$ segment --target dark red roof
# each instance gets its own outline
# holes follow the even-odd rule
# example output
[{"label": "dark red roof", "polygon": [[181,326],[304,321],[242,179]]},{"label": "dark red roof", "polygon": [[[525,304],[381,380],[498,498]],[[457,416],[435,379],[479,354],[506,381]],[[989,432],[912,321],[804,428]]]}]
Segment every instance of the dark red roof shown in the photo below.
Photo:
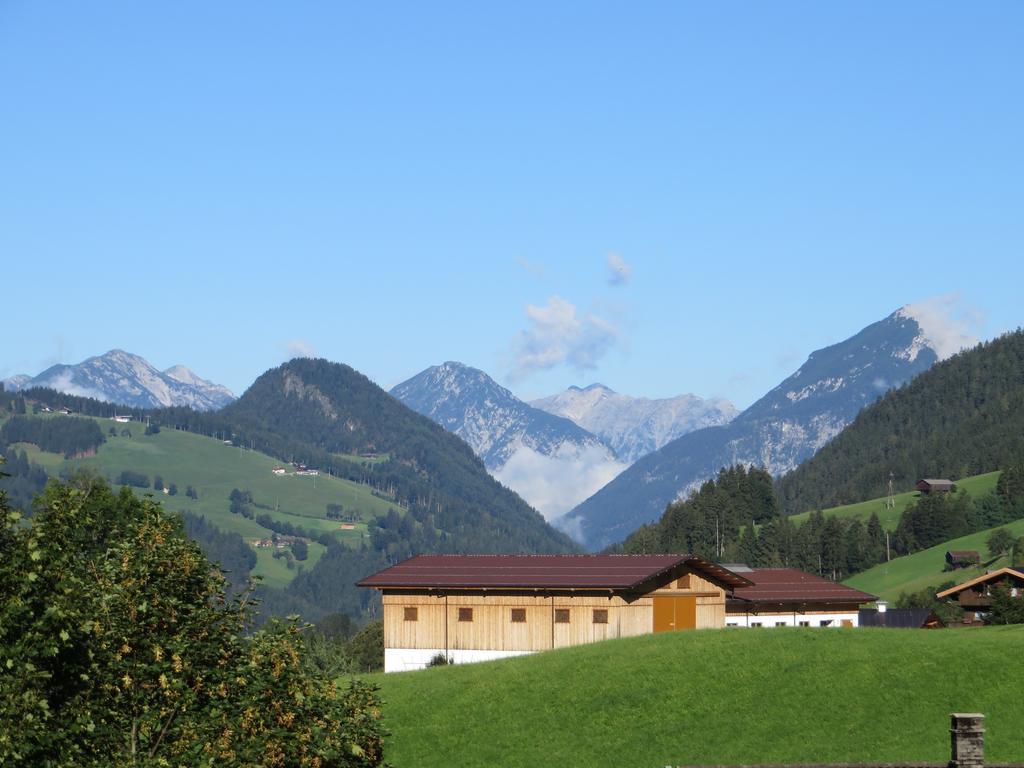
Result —
[{"label": "dark red roof", "polygon": [[784,568],[747,569],[741,573],[753,582],[753,586],[738,588],[734,591],[734,600],[756,603],[792,603],[835,602],[859,604],[876,600],[875,596],[860,591],[796,569]]},{"label": "dark red roof", "polygon": [[687,565],[726,587],[737,587],[752,584],[747,579],[720,566],[692,555],[422,555],[411,558],[363,579],[356,586],[382,588],[522,588],[535,589],[556,588],[629,590],[668,574],[678,566]]}]

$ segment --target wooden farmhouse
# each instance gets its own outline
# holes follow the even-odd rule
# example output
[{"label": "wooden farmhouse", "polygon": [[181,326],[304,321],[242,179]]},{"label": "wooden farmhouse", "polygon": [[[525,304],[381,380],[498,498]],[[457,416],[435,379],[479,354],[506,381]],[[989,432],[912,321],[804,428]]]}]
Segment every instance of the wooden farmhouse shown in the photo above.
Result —
[{"label": "wooden farmhouse", "polygon": [[927,494],[934,492],[952,492],[954,488],[953,481],[946,479],[920,479],[915,485],[916,490],[922,493]]},{"label": "wooden farmhouse", "polygon": [[[787,569],[766,569],[741,573],[692,555],[543,555],[539,556],[443,555],[414,557],[364,579],[357,585],[382,591],[386,672],[423,668],[437,655],[456,663],[487,660],[598,641],[657,632],[738,626],[756,626],[760,615],[765,626],[791,625],[824,626],[856,626],[857,606],[851,601],[866,602],[874,597],[843,587],[828,593],[823,578],[802,582]],[[760,574],[774,570],[787,570],[788,582]],[[762,578],[762,589],[757,592],[756,578]],[[734,597],[752,588],[742,599]]]},{"label": "wooden farmhouse", "polygon": [[876,600],[874,596],[805,572],[789,568],[750,568],[740,565],[728,565],[732,571],[750,580],[752,585],[735,588],[726,603],[726,626],[751,628],[796,626],[801,627],[857,627],[859,623],[859,609],[862,604]]},{"label": "wooden farmhouse", "polygon": [[1024,569],[1005,567],[974,578],[938,593],[936,598],[955,600],[964,611],[968,623],[984,620],[992,606],[991,589],[997,585],[1006,585],[1010,590],[1013,597],[1024,598]]}]

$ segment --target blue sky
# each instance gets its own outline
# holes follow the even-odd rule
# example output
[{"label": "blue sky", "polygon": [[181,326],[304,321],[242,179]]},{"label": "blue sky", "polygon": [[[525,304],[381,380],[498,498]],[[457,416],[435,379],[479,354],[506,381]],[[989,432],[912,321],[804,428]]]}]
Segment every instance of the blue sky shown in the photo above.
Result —
[{"label": "blue sky", "polygon": [[526,398],[597,380],[630,395],[724,395],[744,407],[797,367],[810,351],[850,335],[908,302],[953,295],[948,308],[981,339],[1019,326],[1024,230],[1024,5],[1017,3],[390,3],[291,2],[47,3],[0,0],[0,264],[5,326],[0,378],[124,347],[163,367],[181,363],[240,392],[261,372],[300,350],[348,363],[386,387],[449,358],[481,367]]}]

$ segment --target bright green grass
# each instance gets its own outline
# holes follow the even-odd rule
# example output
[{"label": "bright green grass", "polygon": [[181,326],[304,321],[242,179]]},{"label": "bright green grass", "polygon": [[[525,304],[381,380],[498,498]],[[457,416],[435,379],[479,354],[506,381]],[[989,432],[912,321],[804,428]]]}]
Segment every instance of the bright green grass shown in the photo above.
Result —
[{"label": "bright green grass", "polygon": [[[909,504],[920,496],[917,490],[894,495],[895,507],[886,509],[886,497],[823,510],[823,515],[847,518],[858,518],[866,523],[872,514],[876,513],[884,528],[890,530],[895,529],[902,513]],[[975,499],[994,491],[1000,472],[996,471],[955,481],[958,490],[962,489]],[[796,525],[800,525],[808,519],[810,512],[792,516],[790,520]]]},{"label": "bright green grass", "polygon": [[1024,720],[1023,672],[1015,660],[1024,652],[1024,626],[958,631],[831,629],[725,630],[660,634],[607,642],[493,662],[371,677],[382,688],[384,725],[391,731],[384,756],[398,768],[493,766],[605,766],[649,768],[671,765],[926,761],[943,764],[949,758],[949,713],[982,711],[987,717],[986,759],[1004,762],[1024,760],[1020,725]]},{"label": "bright green grass", "polygon": [[[65,469],[86,468],[94,470],[114,481],[122,470],[145,473],[151,481],[159,474],[165,484],[176,483],[179,493],[173,497],[150,490],[134,489],[141,494],[150,493],[168,509],[189,511],[203,516],[223,531],[238,533],[248,540],[269,537],[273,533],[256,522],[230,512],[228,496],[233,488],[250,489],[255,502],[270,509],[253,508],[254,513],[298,525],[314,533],[330,532],[345,543],[356,544],[365,534],[365,522],[358,522],[354,530],[341,530],[341,522],[325,519],[327,503],[339,503],[347,510],[357,509],[365,520],[399,505],[374,496],[368,487],[325,475],[315,477],[277,476],[270,471],[282,463],[267,455],[226,445],[219,440],[165,428],[155,435],[144,435],[144,425],[137,423],[119,424],[107,419],[95,419],[108,439],[93,457],[67,461],[58,455],[44,453],[31,446],[23,446],[30,458],[55,476]],[[270,550],[257,550],[257,565],[253,572],[271,586],[283,586],[290,582],[299,569],[288,570],[283,560],[273,560]],[[312,541],[304,568],[310,569],[324,553],[324,546]],[[108,437],[111,426],[119,433],[127,427],[133,437]],[[193,501],[184,495],[188,484],[196,488],[199,498]]]},{"label": "bright green grass", "polygon": [[[897,558],[890,562],[877,565],[844,581],[847,585],[878,596],[886,600],[895,600],[901,592],[916,592],[926,588],[933,588],[946,581],[962,582],[991,570],[1012,564],[1004,557],[990,562],[986,561],[987,551],[985,541],[993,529],[984,531],[948,541],[914,554]],[[951,572],[944,572],[945,554],[949,550],[977,550],[983,559],[983,563],[974,568],[966,568]],[[1006,527],[1017,537],[1024,536],[1024,518],[1001,527]]]}]

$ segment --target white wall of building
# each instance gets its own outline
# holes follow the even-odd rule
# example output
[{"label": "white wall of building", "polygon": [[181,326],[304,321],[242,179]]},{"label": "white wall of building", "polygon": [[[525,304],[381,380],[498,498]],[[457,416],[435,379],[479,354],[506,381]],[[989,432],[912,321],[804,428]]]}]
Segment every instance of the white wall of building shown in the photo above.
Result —
[{"label": "white wall of building", "polygon": [[[384,673],[421,669],[426,668],[431,659],[440,654],[445,654],[444,648],[423,649],[411,649],[385,648]],[[464,650],[448,649],[447,654],[452,664],[461,664],[492,660],[514,656],[529,655],[535,651],[474,650]]]},{"label": "white wall of building", "polygon": [[[755,614],[726,614],[726,627],[753,628],[753,625],[758,623],[765,628],[780,626],[800,627],[802,622],[807,622],[810,627],[843,627],[843,620],[852,622],[851,626],[855,627],[859,626],[859,615],[857,611],[845,613],[817,613],[813,612],[801,613],[771,614],[767,613]],[[829,622],[824,626],[822,622]]]}]

